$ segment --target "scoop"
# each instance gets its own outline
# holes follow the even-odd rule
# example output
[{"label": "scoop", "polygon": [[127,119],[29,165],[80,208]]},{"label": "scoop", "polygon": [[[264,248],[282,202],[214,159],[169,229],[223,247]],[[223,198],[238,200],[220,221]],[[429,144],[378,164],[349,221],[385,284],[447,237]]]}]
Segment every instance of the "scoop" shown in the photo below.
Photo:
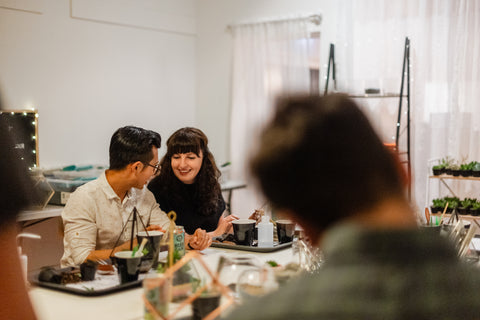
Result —
[{"label": "scoop", "polygon": [[137,251],[138,252],[142,253],[144,247],[148,240],[146,239],[148,238],[144,238],[141,243],[138,249],[136,251],[135,248],[132,252],[132,257],[134,257],[137,255]]}]

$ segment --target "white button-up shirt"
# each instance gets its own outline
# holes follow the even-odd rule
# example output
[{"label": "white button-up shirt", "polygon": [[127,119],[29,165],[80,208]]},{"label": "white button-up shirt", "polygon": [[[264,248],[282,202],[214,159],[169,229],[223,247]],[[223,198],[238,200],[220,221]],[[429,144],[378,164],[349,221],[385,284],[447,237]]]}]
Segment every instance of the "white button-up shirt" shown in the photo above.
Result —
[{"label": "white button-up shirt", "polygon": [[144,230],[140,217],[146,227],[150,225],[159,225],[162,229],[167,230],[170,221],[166,215],[159,207],[153,194],[145,187],[141,189],[131,188],[122,202],[108,182],[104,172],[99,178],[80,187],[71,195],[62,213],[64,228],[64,254],[61,260],[62,267],[78,265],[82,263],[93,250],[111,249],[125,242],[130,240],[133,208],[136,207],[138,216],[137,221],[138,231]]}]

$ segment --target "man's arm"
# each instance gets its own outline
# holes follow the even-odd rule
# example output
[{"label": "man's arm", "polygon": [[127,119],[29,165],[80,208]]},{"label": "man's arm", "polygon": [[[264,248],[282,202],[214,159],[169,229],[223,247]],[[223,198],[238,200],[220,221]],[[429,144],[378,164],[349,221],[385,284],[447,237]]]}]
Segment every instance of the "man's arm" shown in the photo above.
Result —
[{"label": "man's arm", "polygon": [[79,189],[71,195],[62,213],[62,216],[64,228],[64,254],[62,260],[62,266],[69,266],[78,265],[85,261],[88,255],[95,249],[97,229],[95,219],[94,205],[88,201],[88,197]]},{"label": "man's arm", "polygon": [[[110,254],[114,255],[113,254],[119,251],[128,250],[130,250],[130,241],[127,241],[121,245],[114,248],[113,253],[111,249],[98,250],[94,250],[90,252],[90,253],[86,258],[85,260],[94,260],[92,261],[106,260],[110,258]],[[136,239],[134,239],[134,242],[132,247],[134,247],[138,244]]]}]

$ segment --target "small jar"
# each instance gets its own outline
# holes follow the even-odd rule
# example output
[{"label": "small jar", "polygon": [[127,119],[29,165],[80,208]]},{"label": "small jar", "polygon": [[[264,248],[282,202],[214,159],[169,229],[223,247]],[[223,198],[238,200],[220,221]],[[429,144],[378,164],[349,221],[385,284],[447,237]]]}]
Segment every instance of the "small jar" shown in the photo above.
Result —
[{"label": "small jar", "polygon": [[174,242],[174,260],[181,259],[185,254],[185,231],[183,226],[176,226],[174,230],[174,236],[173,234]]}]

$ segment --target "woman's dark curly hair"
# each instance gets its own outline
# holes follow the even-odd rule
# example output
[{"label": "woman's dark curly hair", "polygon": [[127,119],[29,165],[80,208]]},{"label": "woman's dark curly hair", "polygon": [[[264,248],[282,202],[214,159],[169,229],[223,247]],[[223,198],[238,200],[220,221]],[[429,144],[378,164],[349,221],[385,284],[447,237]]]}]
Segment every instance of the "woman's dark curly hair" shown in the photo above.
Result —
[{"label": "woman's dark curly hair", "polygon": [[[215,213],[219,204],[219,197],[221,194],[221,188],[218,179],[221,173],[216,165],[215,160],[208,147],[208,138],[201,130],[191,127],[186,127],[178,130],[171,135],[167,141],[167,152],[161,161],[161,169],[158,179],[162,193],[167,194],[171,197],[179,197],[179,191],[183,184],[175,175],[172,169],[171,163],[171,159],[174,154],[179,154],[192,152],[200,157],[200,150],[203,155],[202,165],[195,179],[195,188],[194,199],[198,206],[199,212],[203,215],[210,215]],[[172,199],[176,202],[182,199]]]}]

